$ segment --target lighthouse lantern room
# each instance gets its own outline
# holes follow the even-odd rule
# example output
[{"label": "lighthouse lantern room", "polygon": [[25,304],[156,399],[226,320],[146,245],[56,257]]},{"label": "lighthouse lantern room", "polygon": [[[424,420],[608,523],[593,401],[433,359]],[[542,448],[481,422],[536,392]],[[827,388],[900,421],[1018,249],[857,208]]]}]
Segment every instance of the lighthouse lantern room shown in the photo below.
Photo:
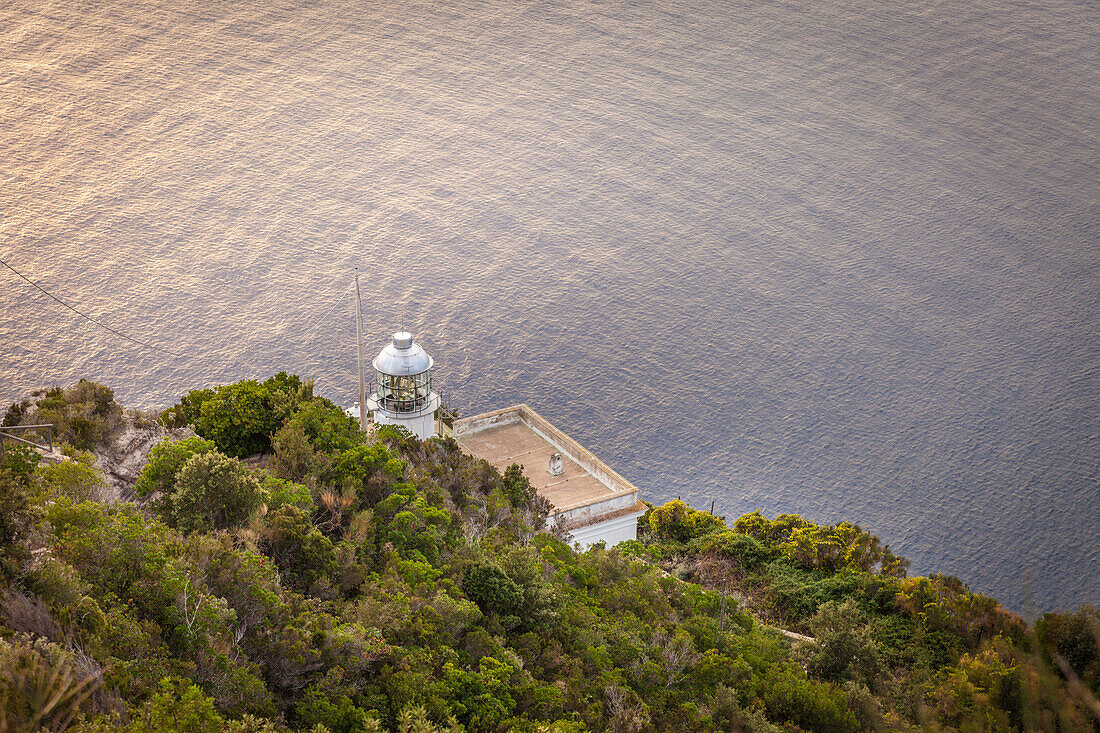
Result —
[{"label": "lighthouse lantern room", "polygon": [[375,424],[386,424],[404,427],[422,440],[435,436],[435,414],[440,405],[440,397],[432,390],[431,371],[434,361],[413,339],[412,334],[402,331],[393,335],[392,342],[383,348],[373,362],[376,373],[376,388],[367,400],[367,408],[371,411]]}]

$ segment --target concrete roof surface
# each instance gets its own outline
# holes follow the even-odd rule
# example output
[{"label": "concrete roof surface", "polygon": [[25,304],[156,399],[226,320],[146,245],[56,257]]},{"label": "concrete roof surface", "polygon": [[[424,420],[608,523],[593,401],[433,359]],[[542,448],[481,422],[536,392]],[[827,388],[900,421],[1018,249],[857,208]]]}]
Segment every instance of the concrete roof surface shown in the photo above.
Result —
[{"label": "concrete roof surface", "polygon": [[[551,502],[555,509],[563,509],[579,504],[585,504],[614,495],[613,491],[582,467],[565,452],[559,450],[535,432],[522,420],[481,430],[456,439],[465,450],[487,460],[502,473],[512,462],[524,466],[525,473],[537,491]],[[553,477],[548,470],[550,455],[556,452],[562,453],[564,473]]]}]

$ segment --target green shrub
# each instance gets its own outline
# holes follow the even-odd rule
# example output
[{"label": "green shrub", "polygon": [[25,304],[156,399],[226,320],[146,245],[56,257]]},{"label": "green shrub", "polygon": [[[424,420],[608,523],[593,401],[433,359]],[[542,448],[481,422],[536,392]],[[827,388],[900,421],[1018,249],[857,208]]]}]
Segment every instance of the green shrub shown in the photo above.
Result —
[{"label": "green shrub", "polygon": [[732,530],[727,530],[706,535],[695,542],[693,546],[703,553],[714,552],[735,561],[746,571],[754,571],[759,569],[774,557],[774,553],[755,537]]},{"label": "green shrub", "polygon": [[75,385],[64,389],[56,388],[48,391],[33,413],[22,417],[22,421],[31,420],[35,422],[53,424],[55,441],[69,443],[81,450],[91,450],[105,438],[121,416],[121,406],[114,402],[114,392],[101,384],[82,379]]},{"label": "green shrub", "polygon": [[370,445],[360,445],[343,452],[338,457],[333,472],[333,484],[353,492],[359,498],[359,507],[371,507],[389,495],[391,487],[396,479],[402,475],[406,463],[391,454],[381,442]]},{"label": "green shrub", "polygon": [[287,504],[266,516],[260,540],[261,549],[275,562],[288,585],[302,592],[307,592],[318,580],[334,575],[337,563],[333,545],[312,523],[308,514],[295,506]]},{"label": "green shrub", "polygon": [[726,528],[723,520],[709,513],[692,509],[681,500],[673,500],[660,507],[652,510],[649,514],[649,524],[656,537],[685,543],[697,537]]},{"label": "green shrub", "polygon": [[277,431],[272,440],[273,458],[270,466],[279,477],[293,481],[302,481],[311,473],[315,463],[315,454],[307,436],[300,425],[289,420]]},{"label": "green shrub", "polygon": [[285,424],[300,428],[315,450],[326,453],[340,453],[363,443],[364,437],[357,421],[331,402],[322,398],[317,398],[302,404]]},{"label": "green shrub", "polygon": [[1058,667],[1055,655],[1060,656],[1067,666],[1095,693],[1100,693],[1100,610],[1086,604],[1074,612],[1061,614],[1048,613],[1039,618],[1035,626],[1036,635],[1042,646],[1043,655],[1052,666]]},{"label": "green shrub", "polygon": [[6,447],[4,456],[0,461],[0,470],[7,470],[12,477],[20,482],[26,487],[30,487],[35,472],[42,460],[41,456],[34,450],[24,445],[13,445],[9,443]]},{"label": "green shrub", "polygon": [[40,466],[35,473],[41,500],[50,502],[64,497],[76,503],[84,501],[99,501],[105,486],[102,476],[96,468],[73,460]]},{"label": "green shrub", "polygon": [[295,713],[300,727],[306,728],[321,725],[333,733],[362,733],[373,730],[380,730],[376,721],[372,720],[364,710],[354,705],[349,696],[341,695],[334,700],[330,699],[320,688],[313,686],[306,690],[295,708]]},{"label": "green shrub", "polygon": [[197,419],[194,424],[198,434],[214,442],[221,451],[232,457],[243,457],[268,451],[271,445],[271,437],[281,426],[273,409],[270,393],[259,383],[253,380],[248,380],[217,388],[212,397],[202,402]]},{"label": "green shrub", "polygon": [[170,677],[161,681],[159,691],[139,710],[135,721],[125,728],[126,733],[221,733],[225,724],[224,719],[216,712],[213,700],[189,680],[177,677]]},{"label": "green shrub", "polygon": [[76,504],[62,499],[47,509],[47,516],[54,530],[53,552],[75,568],[83,580],[89,583],[95,596],[102,599],[131,597],[143,604],[156,604],[159,600],[134,591],[135,584],[162,573],[167,563],[165,548],[172,534],[163,524],[148,519],[129,504],[111,508],[91,502]]},{"label": "green shrub", "polygon": [[[172,427],[191,424],[199,435],[214,442],[220,451],[234,458],[271,451],[272,437],[301,406],[316,400],[322,404],[317,410],[338,410],[327,401],[314,397],[312,381],[303,382],[299,377],[281,372],[261,383],[255,380],[244,380],[212,389],[194,390],[188,393],[179,404],[161,414],[161,422]],[[336,423],[322,421],[320,429],[332,428]]]},{"label": "green shrub", "polygon": [[816,641],[805,646],[806,672],[816,677],[833,682],[852,681],[869,686],[874,684],[881,671],[881,661],[879,651],[867,619],[852,599],[839,603],[833,601],[822,604],[809,622],[809,628]]},{"label": "green shrub", "polygon": [[775,665],[766,672],[759,692],[769,719],[789,722],[808,730],[823,733],[857,733],[860,729],[855,715],[847,706],[847,696],[828,685],[807,680],[794,669],[785,666]]},{"label": "green shrub", "polygon": [[30,556],[24,544],[39,516],[39,511],[31,502],[31,490],[27,470],[33,470],[34,463],[26,461],[9,451],[7,460],[0,464],[0,580],[8,580],[19,576],[22,571],[22,563]]},{"label": "green shrub", "polygon": [[299,483],[264,473],[259,479],[262,500],[267,506],[269,510],[276,510],[285,505],[292,505],[304,510],[310,511],[315,506],[309,488]]},{"label": "green shrub", "polygon": [[52,556],[45,556],[34,566],[25,579],[28,588],[54,608],[63,608],[77,605],[90,591],[90,587],[80,576],[76,569],[62,560]]},{"label": "green shrub", "polygon": [[482,561],[473,564],[467,568],[463,577],[462,588],[466,595],[486,614],[511,615],[518,611],[523,601],[523,594],[521,588],[507,576],[496,563]]},{"label": "green shrub", "polygon": [[150,450],[145,464],[135,484],[135,491],[138,496],[145,497],[157,491],[168,496],[174,491],[176,476],[185,463],[194,455],[204,455],[216,451],[214,443],[197,436],[192,436],[177,441],[167,438],[160,441]]}]

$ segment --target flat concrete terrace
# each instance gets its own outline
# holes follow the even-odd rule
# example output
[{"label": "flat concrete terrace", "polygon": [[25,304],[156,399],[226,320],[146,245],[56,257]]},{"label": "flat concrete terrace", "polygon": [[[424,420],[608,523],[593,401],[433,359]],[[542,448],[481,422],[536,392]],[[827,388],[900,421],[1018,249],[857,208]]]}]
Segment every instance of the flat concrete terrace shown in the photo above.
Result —
[{"label": "flat concrete terrace", "polygon": [[[540,495],[549,500],[553,507],[550,521],[566,529],[572,530],[630,516],[640,516],[647,508],[638,500],[638,489],[570,437],[552,425],[525,404],[510,407],[457,421],[454,426],[454,437],[467,452],[485,459],[501,472],[514,462],[523,465],[527,476]],[[551,475],[548,470],[550,455],[561,453],[564,471],[558,475]]]},{"label": "flat concrete terrace", "polygon": [[512,462],[524,466],[525,473],[539,493],[550,501],[556,510],[560,510],[610,497],[614,492],[590,474],[568,455],[562,452],[564,472],[557,476],[550,475],[548,469],[549,455],[559,451],[551,443],[534,432],[525,422],[515,421],[458,438],[459,443],[469,452],[487,460],[502,473]]}]

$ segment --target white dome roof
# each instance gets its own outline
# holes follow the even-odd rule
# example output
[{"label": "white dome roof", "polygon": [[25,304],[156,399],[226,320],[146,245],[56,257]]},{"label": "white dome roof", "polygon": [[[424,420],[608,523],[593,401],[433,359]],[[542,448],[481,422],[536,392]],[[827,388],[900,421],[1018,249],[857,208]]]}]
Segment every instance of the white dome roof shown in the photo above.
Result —
[{"label": "white dome roof", "polygon": [[414,343],[412,334],[402,331],[394,334],[392,342],[382,349],[372,363],[376,371],[393,376],[409,376],[423,373],[432,367],[434,360],[418,345]]}]

